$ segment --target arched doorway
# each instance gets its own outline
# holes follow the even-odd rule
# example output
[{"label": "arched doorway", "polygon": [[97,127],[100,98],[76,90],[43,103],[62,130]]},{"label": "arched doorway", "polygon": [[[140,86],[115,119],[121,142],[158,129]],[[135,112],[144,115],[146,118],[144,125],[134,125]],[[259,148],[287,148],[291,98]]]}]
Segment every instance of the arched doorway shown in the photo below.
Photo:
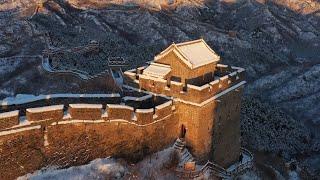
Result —
[{"label": "arched doorway", "polygon": [[180,138],[185,138],[186,132],[186,128],[184,124],[182,124],[181,127],[180,134]]}]

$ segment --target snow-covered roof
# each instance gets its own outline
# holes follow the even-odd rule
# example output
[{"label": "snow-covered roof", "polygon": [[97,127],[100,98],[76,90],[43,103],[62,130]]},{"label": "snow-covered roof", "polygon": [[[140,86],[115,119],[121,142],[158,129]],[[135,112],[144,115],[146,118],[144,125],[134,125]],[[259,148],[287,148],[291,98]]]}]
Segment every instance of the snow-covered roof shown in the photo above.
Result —
[{"label": "snow-covered roof", "polygon": [[168,54],[168,53],[173,51],[180,59],[192,69],[208,64],[217,62],[220,60],[220,56],[215,53],[206,43],[203,39],[198,39],[200,40],[196,40],[177,44],[173,44],[170,46],[165,50],[155,57],[155,62],[156,62],[163,57]]},{"label": "snow-covered roof", "polygon": [[151,63],[143,72],[144,75],[152,76],[154,77],[161,78],[165,78],[171,71],[171,70],[170,66],[157,63]]}]

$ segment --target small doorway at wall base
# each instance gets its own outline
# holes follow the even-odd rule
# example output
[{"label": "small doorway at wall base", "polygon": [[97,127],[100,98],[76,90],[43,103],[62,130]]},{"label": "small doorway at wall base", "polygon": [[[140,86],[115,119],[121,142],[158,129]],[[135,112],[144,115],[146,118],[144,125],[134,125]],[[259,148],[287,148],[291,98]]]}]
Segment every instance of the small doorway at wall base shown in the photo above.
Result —
[{"label": "small doorway at wall base", "polygon": [[187,132],[185,125],[182,124],[181,127],[180,134],[180,138],[185,138],[186,134],[186,130]]}]

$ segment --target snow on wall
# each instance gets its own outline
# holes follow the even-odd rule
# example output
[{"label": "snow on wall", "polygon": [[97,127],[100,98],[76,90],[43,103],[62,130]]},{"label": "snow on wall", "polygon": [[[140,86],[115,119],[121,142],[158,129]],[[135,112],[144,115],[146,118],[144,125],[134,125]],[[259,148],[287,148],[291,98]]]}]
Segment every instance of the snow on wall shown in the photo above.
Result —
[{"label": "snow on wall", "polygon": [[5,105],[19,105],[23,104],[37,101],[41,100],[45,100],[59,98],[104,98],[117,97],[121,97],[120,94],[116,93],[117,94],[61,94],[43,95],[36,96],[32,95],[18,95],[14,98],[15,97],[10,97],[3,99],[5,100],[0,101],[0,105],[4,106]]},{"label": "snow on wall", "polygon": [[[144,108],[134,109],[133,107],[119,104],[107,104],[105,110],[102,104],[69,104],[69,109],[66,111],[64,111],[64,105],[56,105],[33,108],[26,109],[26,120],[22,113],[19,117],[19,110],[4,113],[0,113],[0,129],[15,128],[20,128],[25,126],[29,126],[33,124],[48,121],[81,120],[78,122],[83,124],[84,120],[94,120],[96,121],[101,120],[105,121],[116,120],[135,121],[138,125],[144,125],[149,124],[155,121],[170,115],[173,111],[172,106],[172,102],[171,100],[157,106],[150,108],[142,109]],[[142,99],[149,98],[150,95],[142,97]]]}]

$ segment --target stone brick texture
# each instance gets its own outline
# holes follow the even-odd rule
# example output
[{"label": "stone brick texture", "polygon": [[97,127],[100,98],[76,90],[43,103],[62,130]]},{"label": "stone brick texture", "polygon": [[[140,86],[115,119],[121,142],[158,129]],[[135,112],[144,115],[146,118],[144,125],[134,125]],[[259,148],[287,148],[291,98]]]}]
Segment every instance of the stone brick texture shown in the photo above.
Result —
[{"label": "stone brick texture", "polygon": [[0,118],[0,130],[6,129],[19,124],[19,117],[17,114],[16,116],[12,116],[8,117]]},{"label": "stone brick texture", "polygon": [[69,107],[69,112],[71,116],[72,119],[83,120],[97,120],[101,119],[102,108],[75,108]]},{"label": "stone brick texture", "polygon": [[141,112],[138,110],[137,109],[135,113],[137,118],[137,123],[140,124],[147,124],[153,122],[154,109],[153,111],[153,109],[149,109],[150,112]]},{"label": "stone brick texture", "polygon": [[133,112],[134,111],[126,108],[121,109],[117,108],[109,108],[107,109],[108,115],[108,119],[112,120],[119,119],[128,120],[132,120]]},{"label": "stone brick texture", "polygon": [[239,159],[241,143],[240,142],[240,110],[241,100],[242,88],[239,89],[232,91],[225,95],[220,97],[217,102],[217,106],[215,110],[213,133],[212,138],[213,136],[212,151],[212,155],[211,159],[215,162],[217,162],[226,168]]},{"label": "stone brick texture", "polygon": [[26,116],[28,121],[35,121],[52,120],[58,120],[56,121],[62,120],[64,114],[63,109],[59,109],[59,110],[46,111],[40,112],[26,112]]},{"label": "stone brick texture", "polygon": [[29,173],[41,168],[45,165],[46,158],[44,153],[43,144],[43,137],[42,133],[40,129],[35,129],[37,130],[33,130],[21,132],[4,136],[1,136],[0,141],[0,180],[14,179],[21,175]]},{"label": "stone brick texture", "polygon": [[[13,179],[17,177],[34,171],[46,166],[53,166],[66,167],[84,164],[89,162],[94,159],[110,156],[126,158],[131,161],[135,161],[139,160],[147,154],[158,151],[173,143],[178,136],[178,124],[177,119],[173,113],[152,124],[142,126],[121,120],[119,121],[109,121],[98,123],[80,123],[58,124],[50,124],[35,130],[28,130],[3,136],[0,136],[0,179]],[[47,145],[45,146],[44,134],[46,134],[47,140]]]}]

